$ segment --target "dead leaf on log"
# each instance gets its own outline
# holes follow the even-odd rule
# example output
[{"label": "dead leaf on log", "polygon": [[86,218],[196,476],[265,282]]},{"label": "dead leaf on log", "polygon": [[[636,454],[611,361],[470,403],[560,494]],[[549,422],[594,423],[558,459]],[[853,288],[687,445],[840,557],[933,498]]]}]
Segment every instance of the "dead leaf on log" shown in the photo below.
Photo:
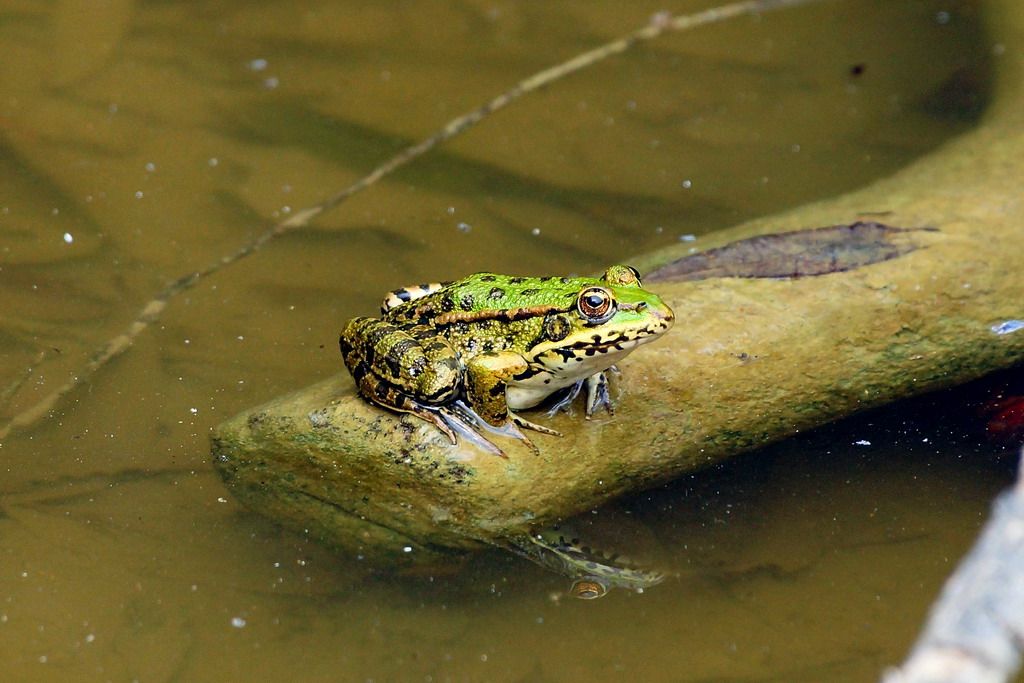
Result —
[{"label": "dead leaf on log", "polygon": [[847,225],[836,225],[753,237],[678,259],[648,274],[646,282],[662,282],[698,280],[716,277],[779,278],[811,276],[846,271],[902,256],[922,247],[907,237],[909,233],[938,230],[929,227],[903,228],[890,226],[875,222],[858,222]]}]

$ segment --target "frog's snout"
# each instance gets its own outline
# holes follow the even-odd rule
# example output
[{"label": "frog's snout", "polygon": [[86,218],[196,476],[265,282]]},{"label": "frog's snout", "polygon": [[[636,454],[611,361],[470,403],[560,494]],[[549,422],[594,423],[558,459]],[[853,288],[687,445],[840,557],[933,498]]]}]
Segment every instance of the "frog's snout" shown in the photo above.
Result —
[{"label": "frog's snout", "polygon": [[668,306],[659,300],[657,305],[649,306],[651,315],[664,324],[666,329],[673,324],[675,317],[673,310]]}]

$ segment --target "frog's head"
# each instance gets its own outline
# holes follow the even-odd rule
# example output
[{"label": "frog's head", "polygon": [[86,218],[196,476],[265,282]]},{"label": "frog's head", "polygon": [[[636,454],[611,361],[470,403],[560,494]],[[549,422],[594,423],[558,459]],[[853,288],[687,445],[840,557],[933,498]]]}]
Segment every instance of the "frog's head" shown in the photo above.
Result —
[{"label": "frog's head", "polygon": [[612,339],[623,338],[642,343],[667,331],[674,322],[674,313],[657,295],[643,289],[638,271],[630,266],[616,265],[610,267],[597,283],[581,288],[576,300],[576,312],[578,316],[577,334],[599,333]]},{"label": "frog's head", "polygon": [[579,368],[574,374],[584,374],[606,368],[637,346],[654,340],[669,329],[674,321],[673,311],[655,294],[643,289],[638,272],[630,266],[617,265],[610,267],[600,279],[580,278],[572,281],[580,287],[565,296],[574,298],[575,304],[566,311],[557,315],[548,315],[545,320],[544,341],[533,349],[536,354],[559,354],[566,365]]}]

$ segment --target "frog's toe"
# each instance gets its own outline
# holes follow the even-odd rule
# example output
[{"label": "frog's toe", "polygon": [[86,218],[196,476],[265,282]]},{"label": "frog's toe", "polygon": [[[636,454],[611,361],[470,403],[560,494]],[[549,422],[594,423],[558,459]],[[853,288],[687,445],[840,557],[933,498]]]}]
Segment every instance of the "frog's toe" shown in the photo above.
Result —
[{"label": "frog's toe", "polygon": [[482,423],[472,412],[462,412],[469,407],[462,405],[454,404],[450,407],[441,407],[436,410],[437,416],[446,426],[441,429],[451,436],[453,444],[458,443],[453,434],[456,433],[483,450],[503,458],[508,458],[507,454],[499,447],[484,436],[479,430],[478,425]]},{"label": "frog's toe", "polygon": [[[511,423],[520,427],[541,433],[561,437],[561,432],[542,425],[537,424],[527,420],[516,414],[510,413]],[[517,438],[526,441],[530,441],[520,431]]]}]

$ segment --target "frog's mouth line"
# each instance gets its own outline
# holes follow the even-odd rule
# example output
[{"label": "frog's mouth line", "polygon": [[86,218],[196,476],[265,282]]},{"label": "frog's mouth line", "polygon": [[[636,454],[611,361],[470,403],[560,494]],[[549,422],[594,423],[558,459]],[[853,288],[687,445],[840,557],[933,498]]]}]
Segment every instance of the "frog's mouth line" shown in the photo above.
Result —
[{"label": "frog's mouth line", "polygon": [[566,363],[574,359],[580,359],[597,355],[618,352],[623,353],[631,351],[634,347],[655,339],[663,327],[668,325],[641,328],[630,333],[621,333],[605,338],[597,334],[591,335],[590,339],[580,340],[568,345],[558,346],[552,345],[534,356],[539,358],[547,354],[557,354]]}]

